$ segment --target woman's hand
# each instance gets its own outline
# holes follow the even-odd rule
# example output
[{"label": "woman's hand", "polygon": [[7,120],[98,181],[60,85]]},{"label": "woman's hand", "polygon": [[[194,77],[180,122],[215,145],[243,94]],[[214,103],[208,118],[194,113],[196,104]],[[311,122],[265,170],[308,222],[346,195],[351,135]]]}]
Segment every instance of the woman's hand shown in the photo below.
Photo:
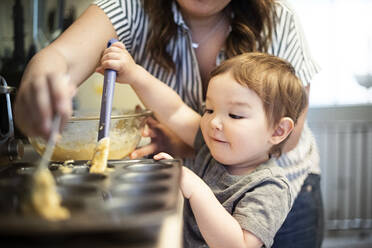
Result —
[{"label": "woman's hand", "polygon": [[142,135],[144,137],[151,137],[151,143],[138,149],[134,151],[130,154],[131,159],[134,159],[161,152],[162,151],[167,151],[171,155],[175,157],[183,157],[181,158],[191,157],[194,155],[194,151],[191,147],[186,144],[176,135],[164,125],[160,123],[156,120],[150,117],[147,121],[147,127],[143,130]]},{"label": "woman's hand", "polygon": [[159,153],[153,156],[155,157],[152,157],[156,160],[169,159],[173,159],[173,157],[168,154],[164,152],[160,152],[162,153]]},{"label": "woman's hand", "polygon": [[132,83],[134,81],[134,77],[131,76],[136,70],[138,66],[134,61],[132,57],[126,49],[124,44],[121,42],[114,42],[110,47],[105,49],[100,62],[100,66],[96,68],[96,72],[103,74],[105,69],[109,69],[117,71],[117,82],[121,83],[126,84]]},{"label": "woman's hand", "polygon": [[61,114],[62,128],[72,114],[72,98],[76,91],[75,85],[69,83],[69,76],[63,75],[51,74],[26,74],[22,80],[21,86],[17,95],[15,107],[15,118],[17,125],[24,134],[28,136],[39,136],[46,139],[50,136],[51,123],[53,116],[57,113]]}]

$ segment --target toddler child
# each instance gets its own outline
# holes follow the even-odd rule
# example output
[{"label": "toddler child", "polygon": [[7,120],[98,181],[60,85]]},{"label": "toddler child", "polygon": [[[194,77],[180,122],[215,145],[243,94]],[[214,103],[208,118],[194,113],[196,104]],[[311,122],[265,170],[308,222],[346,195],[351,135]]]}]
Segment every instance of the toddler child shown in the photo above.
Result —
[{"label": "toddler child", "polygon": [[[201,116],[185,104],[176,92],[150,74],[134,62],[122,43],[118,42],[105,50],[101,60],[101,64],[97,71],[101,72],[105,69],[112,69],[118,71],[117,82],[131,85],[147,108],[151,109],[159,121],[166,125],[197,152],[194,164],[189,168],[183,167],[180,187],[185,200],[184,217],[184,247],[270,247],[273,243],[273,239],[289,212],[293,200],[289,183],[280,167],[275,164],[272,158],[281,154],[281,148],[293,129],[298,117],[307,105],[306,93],[292,66],[282,59],[263,53],[246,53],[227,60],[212,71],[206,95],[205,113]],[[154,159],[171,158],[168,154],[160,153]]]}]

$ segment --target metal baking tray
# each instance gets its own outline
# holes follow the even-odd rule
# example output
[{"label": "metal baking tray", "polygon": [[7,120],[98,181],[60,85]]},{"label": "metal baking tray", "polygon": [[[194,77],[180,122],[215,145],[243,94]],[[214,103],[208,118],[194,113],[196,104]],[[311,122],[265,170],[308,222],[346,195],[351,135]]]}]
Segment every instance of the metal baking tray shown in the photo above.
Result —
[{"label": "metal baking tray", "polygon": [[108,172],[104,174],[97,174],[89,173],[89,168],[86,161],[78,161],[65,165],[57,163],[53,163],[48,166],[56,180],[58,191],[62,197],[62,205],[70,210],[71,217],[66,220],[54,222],[45,220],[35,215],[23,213],[22,206],[29,196],[29,181],[35,167],[29,164],[14,164],[0,171],[0,238],[10,235],[35,236],[43,236],[75,234],[130,232],[134,230],[146,232],[147,229],[159,226],[165,218],[176,211],[182,162],[178,160],[167,160],[155,161],[151,159],[127,160],[108,161]]}]

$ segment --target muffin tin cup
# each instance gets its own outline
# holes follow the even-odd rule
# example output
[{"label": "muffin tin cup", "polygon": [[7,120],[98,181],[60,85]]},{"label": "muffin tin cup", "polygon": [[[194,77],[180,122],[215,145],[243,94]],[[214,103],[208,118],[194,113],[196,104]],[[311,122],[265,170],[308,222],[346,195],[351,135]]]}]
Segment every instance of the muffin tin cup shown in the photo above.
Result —
[{"label": "muffin tin cup", "polygon": [[119,183],[140,184],[151,184],[167,180],[171,178],[171,174],[165,172],[161,172],[157,171],[158,172],[129,172],[121,174],[115,177],[115,181]]},{"label": "muffin tin cup", "polygon": [[81,185],[102,184],[106,182],[107,176],[103,174],[93,173],[86,173],[76,174],[70,173],[72,174],[65,174],[57,177],[56,180],[58,184],[63,185]]},{"label": "muffin tin cup", "polygon": [[60,195],[62,199],[62,205],[67,208],[73,213],[78,212],[90,211],[90,210],[95,208],[96,205],[102,203],[106,199],[108,194],[103,191],[99,188],[93,185],[78,184],[74,185],[61,185],[57,186],[57,191]]},{"label": "muffin tin cup", "polygon": [[113,187],[110,191],[110,195],[114,197],[144,197],[161,195],[165,194],[171,190],[170,186],[162,184],[157,184],[153,185],[149,184],[120,184],[115,187]]}]

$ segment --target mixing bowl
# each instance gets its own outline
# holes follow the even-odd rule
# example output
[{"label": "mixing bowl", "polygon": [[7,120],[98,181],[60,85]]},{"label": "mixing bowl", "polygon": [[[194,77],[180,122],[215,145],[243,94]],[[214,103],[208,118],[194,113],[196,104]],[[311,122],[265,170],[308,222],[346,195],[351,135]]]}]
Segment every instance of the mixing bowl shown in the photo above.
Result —
[{"label": "mixing bowl", "polygon": [[[76,113],[68,122],[63,131],[60,138],[56,144],[51,161],[82,160],[91,160],[97,143],[99,119],[99,114],[93,115],[85,113]],[[112,115],[110,125],[110,146],[108,159],[112,160],[124,158],[134,150],[138,144],[141,138],[141,133],[145,123],[146,117],[153,113],[149,110],[141,110],[139,111],[126,112],[125,114]],[[37,152],[41,155],[45,151],[46,142],[44,139],[37,137],[29,137],[29,141]]]}]

